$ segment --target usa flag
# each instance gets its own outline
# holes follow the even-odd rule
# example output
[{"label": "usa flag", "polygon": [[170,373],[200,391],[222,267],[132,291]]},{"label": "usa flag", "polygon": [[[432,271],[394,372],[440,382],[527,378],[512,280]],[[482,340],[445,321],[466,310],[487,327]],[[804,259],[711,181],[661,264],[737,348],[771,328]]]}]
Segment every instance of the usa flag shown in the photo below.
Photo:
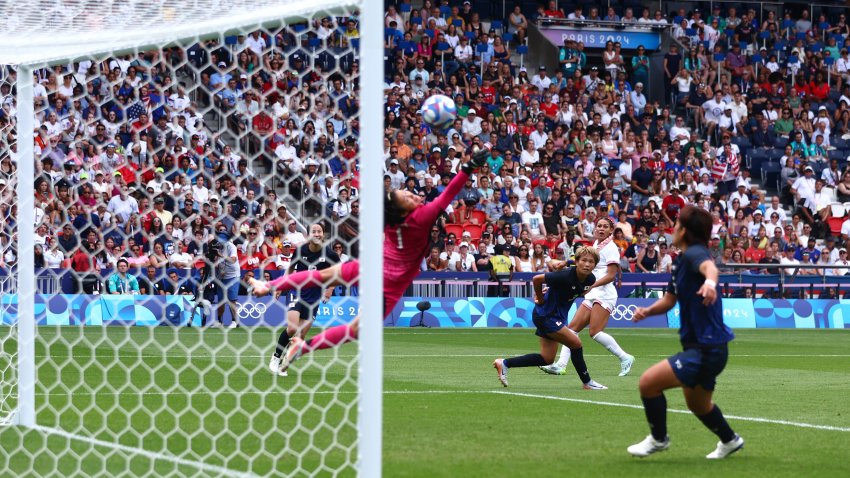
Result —
[{"label": "usa flag", "polygon": [[130,106],[127,111],[127,115],[129,119],[134,120],[138,118],[142,114],[148,112],[144,104],[140,102],[137,102]]},{"label": "usa flag", "polygon": [[717,157],[712,167],[712,176],[715,181],[721,181],[726,173],[729,173],[735,176],[739,175],[740,163],[737,154],[731,152],[728,156],[724,154]]}]

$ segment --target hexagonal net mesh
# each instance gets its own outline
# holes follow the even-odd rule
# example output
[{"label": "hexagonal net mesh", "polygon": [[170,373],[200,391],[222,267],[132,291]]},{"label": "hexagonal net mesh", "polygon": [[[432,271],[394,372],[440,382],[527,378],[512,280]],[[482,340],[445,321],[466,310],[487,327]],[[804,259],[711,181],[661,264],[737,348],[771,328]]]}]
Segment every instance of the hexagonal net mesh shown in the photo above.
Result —
[{"label": "hexagonal net mesh", "polygon": [[[0,113],[0,295],[0,476],[353,476],[357,447],[357,347],[326,347],[310,337],[353,320],[358,314],[356,275],[330,283],[327,272],[358,256],[358,80],[359,40],[357,7],[322,8],[341,2],[195,1],[174,7],[168,2],[75,2],[58,0],[41,10],[7,5],[4,39],[28,29],[40,32],[31,42],[6,43],[29,51],[0,50],[3,104]],[[14,426],[25,404],[19,403],[18,304],[20,255],[35,257],[35,427]],[[18,241],[19,135],[17,92],[20,71],[32,71],[34,104],[35,232],[33,244]],[[320,283],[286,279],[315,274]],[[266,281],[284,285],[265,294]],[[337,343],[353,339],[348,335],[332,339]]]}]

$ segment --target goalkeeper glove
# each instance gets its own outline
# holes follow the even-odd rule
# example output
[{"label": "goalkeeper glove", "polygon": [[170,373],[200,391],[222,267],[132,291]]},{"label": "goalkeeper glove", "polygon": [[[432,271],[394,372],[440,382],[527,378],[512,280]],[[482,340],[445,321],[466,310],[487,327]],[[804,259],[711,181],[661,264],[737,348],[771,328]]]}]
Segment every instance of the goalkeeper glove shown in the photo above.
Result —
[{"label": "goalkeeper glove", "polygon": [[480,148],[474,152],[470,160],[465,163],[460,169],[469,175],[471,175],[474,170],[484,165],[490,156],[490,151],[486,148]]}]

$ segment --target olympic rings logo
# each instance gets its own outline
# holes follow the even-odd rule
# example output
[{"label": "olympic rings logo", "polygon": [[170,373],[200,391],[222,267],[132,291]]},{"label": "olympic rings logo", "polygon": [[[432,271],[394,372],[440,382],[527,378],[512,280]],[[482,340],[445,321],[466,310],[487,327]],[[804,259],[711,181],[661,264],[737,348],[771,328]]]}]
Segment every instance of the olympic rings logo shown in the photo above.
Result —
[{"label": "olympic rings logo", "polygon": [[627,321],[631,321],[637,308],[637,306],[632,304],[632,305],[617,304],[611,314],[611,318],[616,321],[620,321],[623,320]]},{"label": "olympic rings logo", "polygon": [[241,318],[253,318],[257,319],[261,317],[266,312],[267,308],[266,304],[260,303],[255,304],[251,304],[241,305],[237,308],[237,315]]}]

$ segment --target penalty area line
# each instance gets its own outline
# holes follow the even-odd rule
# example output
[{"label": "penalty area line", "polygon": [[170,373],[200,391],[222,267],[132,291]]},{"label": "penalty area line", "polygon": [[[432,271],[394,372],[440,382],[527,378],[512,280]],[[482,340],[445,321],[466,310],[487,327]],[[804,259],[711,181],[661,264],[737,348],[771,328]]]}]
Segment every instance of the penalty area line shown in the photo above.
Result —
[{"label": "penalty area line", "polygon": [[148,458],[154,461],[164,461],[179,465],[191,467],[201,471],[208,472],[227,477],[252,478],[259,476],[251,473],[238,471],[218,466],[181,458],[167,454],[119,444],[106,441],[69,432],[61,429],[37,425],[32,428],[48,435],[60,436],[72,440],[87,443],[93,446],[109,448]]},{"label": "penalty area line", "polygon": [[[595,405],[607,406],[623,408],[638,409],[642,410],[644,407],[641,405],[573,398],[517,392],[499,391],[492,391],[492,394],[562,401]],[[807,428],[827,431],[850,432],[850,427],[841,427],[826,425],[821,425],[757,417],[751,417],[732,415],[725,415],[726,418],[736,420],[777,425],[782,425],[800,428]],[[690,410],[668,409],[668,412],[682,414],[692,414]]]}]

